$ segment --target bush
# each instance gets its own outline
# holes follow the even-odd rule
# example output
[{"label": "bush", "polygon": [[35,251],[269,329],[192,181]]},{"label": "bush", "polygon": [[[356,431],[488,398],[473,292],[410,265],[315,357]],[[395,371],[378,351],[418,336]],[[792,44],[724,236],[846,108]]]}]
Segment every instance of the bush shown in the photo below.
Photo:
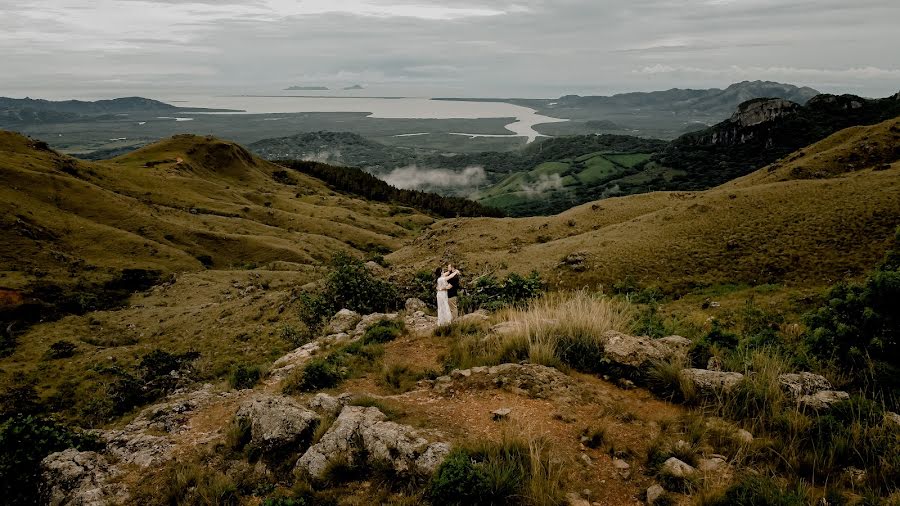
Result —
[{"label": "bush", "polygon": [[379,383],[393,393],[404,393],[414,388],[417,382],[426,376],[426,372],[416,371],[409,366],[401,364],[394,364],[384,369],[379,379]]},{"label": "bush", "polygon": [[331,356],[324,358],[316,358],[309,361],[303,368],[297,390],[304,392],[309,392],[327,388],[332,388],[340,384],[344,378],[334,360],[330,360]]},{"label": "bush", "polygon": [[280,327],[279,333],[280,337],[288,343],[296,348],[308,343],[313,339],[309,332],[305,332],[297,329],[289,324],[285,324]]},{"label": "bush", "polygon": [[232,389],[251,389],[257,384],[261,376],[260,368],[256,366],[249,366],[242,364],[240,364],[231,371],[229,378],[229,384]]},{"label": "bush", "polygon": [[427,487],[426,496],[434,505],[486,505],[519,503],[541,505],[559,504],[562,492],[560,468],[553,462],[541,443],[505,434],[502,440],[496,443],[482,443],[454,449],[437,470]]},{"label": "bush", "polygon": [[48,359],[59,359],[71,357],[75,354],[76,348],[75,344],[65,340],[61,340],[51,344],[46,355]]},{"label": "bush", "polygon": [[477,278],[472,285],[460,299],[460,308],[465,314],[479,309],[486,309],[492,311],[509,306],[520,306],[543,293],[545,287],[537,271],[533,271],[527,278],[515,273],[508,274],[506,278],[501,281],[492,275],[484,276]]},{"label": "bush", "polygon": [[136,504],[152,506],[202,504],[226,506],[239,504],[237,486],[232,478],[204,463],[193,462],[173,461],[149,479],[143,481],[133,490],[131,500]]},{"label": "bush", "polygon": [[101,447],[100,443],[94,438],[82,435],[63,425],[48,419],[28,415],[8,417],[0,423],[0,490],[5,504],[14,505],[28,505],[41,503],[38,487],[41,483],[40,468],[40,461],[51,453],[73,447],[83,450],[95,450]]},{"label": "bush", "polygon": [[363,344],[378,343],[384,343],[389,342],[402,335],[405,328],[404,322],[400,320],[393,320],[381,319],[366,330],[362,338]]},{"label": "bush", "polygon": [[300,318],[310,329],[319,330],[326,321],[340,309],[345,308],[364,314],[393,311],[400,306],[398,291],[394,285],[374,277],[362,261],[343,253],[338,253],[332,259],[330,271],[326,278],[324,289],[318,294],[304,293],[300,299]]}]

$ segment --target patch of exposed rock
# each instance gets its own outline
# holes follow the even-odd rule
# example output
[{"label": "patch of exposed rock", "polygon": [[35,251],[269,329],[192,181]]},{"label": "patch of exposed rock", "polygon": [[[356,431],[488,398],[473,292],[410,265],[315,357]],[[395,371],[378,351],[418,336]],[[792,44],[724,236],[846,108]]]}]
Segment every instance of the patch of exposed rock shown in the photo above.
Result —
[{"label": "patch of exposed rock", "polygon": [[821,391],[833,389],[831,383],[823,376],[807,372],[789,373],[779,375],[778,380],[782,388],[790,399],[796,400],[805,395],[813,395]]},{"label": "patch of exposed rock", "polygon": [[670,336],[658,339],[633,336],[610,330],[603,335],[604,345],[604,356],[602,360],[612,374],[642,380],[655,362],[662,362],[674,360],[685,360],[691,343],[689,339],[679,336]]},{"label": "patch of exposed rock", "polygon": [[351,340],[357,339],[363,336],[366,331],[369,327],[382,320],[395,321],[401,318],[398,313],[373,313],[361,317],[357,324],[352,330],[344,331],[349,335]]},{"label": "patch of exposed rock", "polygon": [[360,314],[354,311],[347,309],[342,309],[333,316],[323,330],[325,335],[329,335],[343,333],[348,333],[355,328],[362,318]]},{"label": "patch of exposed rock", "polygon": [[337,417],[341,411],[350,401],[352,397],[351,393],[344,393],[336,397],[330,395],[325,393],[317,393],[313,398],[308,401],[307,406],[311,409],[325,416],[333,417]]},{"label": "patch of exposed rock", "polygon": [[552,399],[567,403],[583,398],[583,391],[572,378],[555,368],[534,364],[517,364],[507,363],[495,366],[474,367],[470,369],[454,370],[448,375],[439,377],[429,383],[436,392],[446,395],[451,395],[455,392],[464,390],[498,388],[517,394],[535,398]]},{"label": "patch of exposed rock", "polygon": [[287,377],[295,368],[304,364],[317,352],[321,349],[321,343],[314,341],[297,348],[275,361],[269,374],[268,384],[281,381]]},{"label": "patch of exposed rock", "polygon": [[420,299],[416,298],[407,298],[404,305],[405,310],[409,313],[414,313],[419,311],[424,312],[427,308],[427,304]]},{"label": "patch of exposed rock", "polygon": [[[51,504],[73,505],[122,503],[128,492],[117,479],[128,467],[145,468],[154,467],[173,458],[177,443],[176,438],[190,430],[190,418],[194,412],[216,402],[220,402],[235,394],[214,392],[212,385],[205,385],[198,390],[176,393],[163,402],[148,407],[141,411],[125,428],[95,432],[105,444],[104,452],[79,451],[72,448],[49,455],[42,462],[43,488],[51,499]],[[204,433],[191,433],[191,444],[201,445],[216,439],[220,434],[216,432]]]},{"label": "patch of exposed rock", "polygon": [[660,473],[673,478],[682,479],[689,479],[697,474],[697,469],[675,457],[671,457],[662,464],[660,469]]},{"label": "patch of exposed rock", "polygon": [[726,393],[732,391],[743,379],[745,375],[735,372],[714,371],[703,369],[692,369],[683,369],[681,373],[686,378],[693,384],[698,394],[702,396],[709,396],[721,393]]},{"label": "patch of exposed rock", "polygon": [[69,505],[76,506],[101,506],[113,503],[122,503],[128,498],[123,486],[116,484],[116,480],[123,472],[120,467],[111,465],[106,457],[96,452],[85,452],[71,448],[60,452],[54,453],[46,457],[41,464],[43,471],[42,493],[50,505],[55,506]]},{"label": "patch of exposed rock", "polygon": [[802,396],[797,400],[800,406],[818,411],[828,410],[834,404],[841,401],[849,400],[850,396],[847,392],[842,391],[824,390],[811,395],[806,395]]},{"label": "patch of exposed rock", "polygon": [[249,438],[248,445],[264,455],[294,449],[299,451],[302,444],[309,441],[320,420],[320,415],[302,406],[293,399],[288,397],[275,395],[260,395],[244,401],[238,409],[234,419],[236,423],[249,429]]},{"label": "patch of exposed rock", "polygon": [[450,451],[449,445],[442,442],[429,442],[411,427],[388,421],[381,411],[373,407],[346,406],[318,443],[309,448],[297,462],[296,469],[315,479],[323,479],[329,466],[334,463],[341,463],[353,467],[387,465],[396,473],[406,476],[428,476],[432,474]]},{"label": "patch of exposed rock", "polygon": [[437,325],[437,318],[426,314],[424,311],[419,310],[408,314],[404,318],[406,327],[409,331],[415,334],[425,334],[431,332]]}]

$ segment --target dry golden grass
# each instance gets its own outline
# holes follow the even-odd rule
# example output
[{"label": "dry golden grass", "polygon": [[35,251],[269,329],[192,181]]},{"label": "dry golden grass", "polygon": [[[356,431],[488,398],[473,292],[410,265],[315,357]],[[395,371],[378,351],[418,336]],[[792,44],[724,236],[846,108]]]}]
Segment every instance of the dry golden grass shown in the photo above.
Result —
[{"label": "dry golden grass", "polygon": [[553,292],[533,301],[524,309],[505,309],[494,316],[495,321],[503,324],[504,330],[492,333],[484,337],[477,333],[460,337],[453,343],[450,360],[455,366],[463,368],[479,365],[490,365],[526,359],[533,363],[552,366],[558,366],[564,364],[578,368],[585,368],[586,362],[599,357],[603,343],[603,334],[609,330],[626,331],[631,324],[633,316],[630,306],[626,303],[582,290]]},{"label": "dry golden grass", "polygon": [[871,159],[893,159],[891,167],[855,165],[855,169],[830,178],[800,179],[769,181],[764,168],[741,183],[728,184],[703,192],[662,192],[608,199],[577,207],[556,216],[515,219],[470,218],[437,222],[421,239],[386,257],[395,264],[424,268],[450,257],[470,273],[491,268],[526,272],[536,268],[552,286],[573,288],[611,284],[631,276],[641,284],[675,288],[731,282],[752,285],[776,282],[818,287],[868,270],[881,258],[900,219],[900,165],[896,161],[898,119],[882,124],[854,129],[852,136],[842,131],[822,142],[833,147],[823,150],[817,163],[824,164],[830,155],[836,165],[864,139]]},{"label": "dry golden grass", "polygon": [[39,275],[45,280],[66,281],[75,276],[88,279],[108,279],[110,269],[143,268],[173,272],[203,269],[198,257],[208,255],[217,269],[252,264],[278,263],[315,265],[340,250],[360,253],[376,247],[395,249],[417,229],[434,221],[421,214],[390,217],[390,206],[334,193],[314,178],[290,172],[295,184],[285,184],[272,175],[282,168],[252,156],[238,145],[208,137],[177,136],[108,162],[86,162],[59,155],[18,134],[0,131],[0,287],[21,288]]}]

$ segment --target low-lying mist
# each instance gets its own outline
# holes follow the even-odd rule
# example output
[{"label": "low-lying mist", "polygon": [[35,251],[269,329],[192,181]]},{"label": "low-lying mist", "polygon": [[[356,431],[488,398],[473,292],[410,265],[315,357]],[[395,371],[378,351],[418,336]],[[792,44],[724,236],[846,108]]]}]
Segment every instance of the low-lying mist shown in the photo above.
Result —
[{"label": "low-lying mist", "polygon": [[459,171],[455,170],[423,168],[413,165],[394,169],[379,177],[389,184],[401,189],[446,188],[470,188],[482,184],[487,180],[483,167],[477,166],[471,166]]}]

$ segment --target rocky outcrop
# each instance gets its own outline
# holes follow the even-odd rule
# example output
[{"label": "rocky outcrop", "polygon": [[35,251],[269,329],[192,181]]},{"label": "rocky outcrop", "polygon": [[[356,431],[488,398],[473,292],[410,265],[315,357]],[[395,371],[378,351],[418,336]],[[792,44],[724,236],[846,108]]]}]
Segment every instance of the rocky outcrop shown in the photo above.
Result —
[{"label": "rocky outcrop", "polygon": [[330,465],[338,463],[353,467],[387,465],[395,472],[404,476],[428,476],[432,474],[450,451],[449,445],[442,442],[430,443],[411,427],[388,421],[381,411],[373,407],[347,406],[319,442],[307,450],[297,463],[296,469],[314,479],[324,479]]},{"label": "rocky outcrop", "polygon": [[675,457],[671,457],[662,464],[660,469],[660,473],[671,478],[682,479],[689,479],[697,474],[697,469]]},{"label": "rocky outcrop", "polygon": [[[103,452],[80,451],[71,449],[49,455],[42,462],[43,488],[51,499],[51,504],[72,505],[124,503],[128,492],[117,479],[128,469],[142,469],[153,468],[174,458],[179,441],[191,430],[191,418],[195,412],[211,404],[228,400],[234,393],[216,393],[211,385],[205,385],[200,389],[188,392],[177,392],[164,401],[144,409],[131,422],[121,429],[96,431],[97,436],[106,444]],[[221,436],[220,432],[190,432],[190,444],[201,445],[210,442]]]},{"label": "rocky outcrop", "polygon": [[517,394],[534,398],[552,399],[563,402],[571,402],[583,398],[582,390],[572,378],[555,368],[534,364],[516,364],[509,363],[488,367],[474,367],[470,369],[453,370],[450,374],[425,383],[430,384],[436,392],[445,395],[452,395],[458,391],[474,389],[499,388]]},{"label": "rocky outcrop", "polygon": [[268,384],[279,382],[286,378],[295,368],[304,364],[312,357],[312,355],[320,350],[322,346],[319,342],[313,341],[297,348],[289,353],[281,357],[275,361],[269,374]]},{"label": "rocky outcrop", "polygon": [[685,360],[691,343],[689,339],[679,336],[670,336],[658,339],[633,336],[610,330],[603,335],[604,345],[602,361],[612,374],[642,381],[654,363],[675,360]]},{"label": "rocky outcrop", "polygon": [[404,309],[409,313],[414,313],[418,311],[424,312],[427,308],[427,304],[420,299],[416,298],[408,298],[405,302]]},{"label": "rocky outcrop", "polygon": [[73,448],[48,455],[41,463],[43,474],[42,493],[51,506],[101,506],[113,503],[123,503],[126,497],[124,487],[116,484],[114,479],[122,474],[122,470],[110,464],[106,457],[96,452],[82,452]]},{"label": "rocky outcrop", "polygon": [[475,325],[483,323],[489,321],[490,317],[488,312],[484,310],[479,310],[474,312],[466,314],[460,316],[456,319],[455,323],[462,325],[475,324]]},{"label": "rocky outcrop", "polygon": [[341,410],[350,402],[352,396],[348,392],[335,397],[325,393],[318,393],[306,404],[309,408],[325,416],[336,417],[340,414]]},{"label": "rocky outcrop", "polygon": [[405,324],[408,331],[414,334],[423,334],[430,333],[437,325],[437,318],[433,316],[428,315],[423,311],[419,310],[411,313],[407,313],[404,319]]},{"label": "rocky outcrop", "polygon": [[347,309],[342,309],[333,316],[323,330],[324,334],[327,335],[343,333],[348,333],[353,330],[363,317],[360,314],[354,311]]},{"label": "rocky outcrop", "polygon": [[301,450],[300,446],[305,442],[308,442],[320,420],[320,416],[301,405],[291,398],[283,396],[261,395],[242,402],[235,415],[234,422],[242,427],[246,427],[249,433],[248,446],[264,456],[288,450]]},{"label": "rocky outcrop", "polygon": [[735,112],[731,117],[730,121],[744,127],[752,126],[792,114],[802,107],[798,104],[784,99],[772,98],[774,99],[761,99],[751,100],[740,104]]},{"label": "rocky outcrop", "polygon": [[704,396],[711,396],[720,393],[726,393],[731,391],[743,380],[744,374],[733,372],[714,371],[703,369],[695,369],[691,368],[682,370],[681,374],[691,382],[699,395]]},{"label": "rocky outcrop", "polygon": [[357,339],[363,336],[366,331],[370,327],[381,320],[396,321],[401,317],[396,313],[373,313],[361,317],[355,327],[351,330],[346,331],[349,335],[351,339]]}]

